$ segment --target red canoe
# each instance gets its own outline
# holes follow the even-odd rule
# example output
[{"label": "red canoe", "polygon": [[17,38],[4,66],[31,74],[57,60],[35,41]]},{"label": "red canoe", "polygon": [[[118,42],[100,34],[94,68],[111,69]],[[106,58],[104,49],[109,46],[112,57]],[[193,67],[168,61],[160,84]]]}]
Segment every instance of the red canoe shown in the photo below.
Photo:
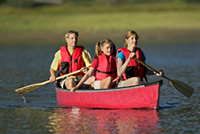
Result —
[{"label": "red canoe", "polygon": [[136,86],[126,87],[113,89],[95,90],[81,89],[77,90],[74,92],[70,92],[69,90],[63,89],[56,87],[57,100],[58,106],[63,107],[69,107],[76,106],[74,107],[95,108],[149,108],[154,109],[158,108],[160,85],[161,87],[162,81],[156,81],[158,82],[149,83]]}]

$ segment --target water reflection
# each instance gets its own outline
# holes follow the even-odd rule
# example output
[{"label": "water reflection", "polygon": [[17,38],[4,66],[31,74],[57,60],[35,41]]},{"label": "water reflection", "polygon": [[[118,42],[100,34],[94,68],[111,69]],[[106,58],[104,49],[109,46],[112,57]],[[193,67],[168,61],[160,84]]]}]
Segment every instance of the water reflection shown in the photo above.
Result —
[{"label": "water reflection", "polygon": [[[32,92],[23,95],[27,99],[27,103],[23,103],[23,98],[14,92],[15,89],[23,86],[47,80],[49,76],[49,67],[55,52],[61,46],[26,46],[0,46],[0,73],[1,77],[0,82],[0,120],[1,132],[2,134],[23,133],[33,134],[38,133],[46,134],[51,132],[60,134],[65,133],[149,133],[164,133],[168,134],[175,133],[187,133],[200,134],[199,120],[200,118],[200,105],[199,100],[200,96],[200,52],[199,54],[200,46],[199,44],[176,44],[173,43],[166,45],[161,44],[157,45],[141,45],[147,58],[147,64],[156,69],[162,69],[169,78],[182,81],[195,89],[194,94],[189,99],[181,94],[171,86],[167,80],[163,79],[164,83],[160,90],[159,109],[159,115],[157,111],[135,110],[103,110],[81,109],[57,109],[56,95],[54,87],[50,84],[43,86]],[[86,47],[92,56],[94,55],[94,45]],[[153,77],[148,76],[150,82],[151,81],[160,80],[160,77],[152,76]]]},{"label": "water reflection", "polygon": [[75,108],[65,109],[57,109],[49,118],[49,122],[47,127],[49,130],[51,132],[59,134],[70,133],[101,133],[105,134],[116,133],[120,134],[139,133],[158,133],[162,131],[162,129],[159,129],[159,119],[158,114],[156,110],[134,110],[128,109],[130,110],[120,109],[111,110],[93,109],[85,109],[79,108],[73,107]]}]

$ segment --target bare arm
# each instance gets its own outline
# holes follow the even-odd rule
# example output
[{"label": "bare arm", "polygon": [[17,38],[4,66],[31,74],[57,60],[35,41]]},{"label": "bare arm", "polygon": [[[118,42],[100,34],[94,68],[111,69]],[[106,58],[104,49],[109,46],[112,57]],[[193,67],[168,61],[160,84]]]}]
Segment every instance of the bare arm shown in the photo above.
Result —
[{"label": "bare arm", "polygon": [[60,64],[61,57],[60,52],[60,50],[59,50],[55,53],[54,58],[51,64],[50,71],[50,76],[49,80],[50,82],[54,82],[56,79],[56,71],[58,68]]},{"label": "bare arm", "polygon": [[118,64],[117,67],[117,75],[120,76],[124,73],[127,67],[129,62],[131,61],[129,60],[135,56],[135,54],[133,51],[132,54],[131,52],[128,58],[128,60],[127,58],[124,64],[123,63],[122,59],[118,58],[117,59]]},{"label": "bare arm", "polygon": [[56,71],[54,69],[50,68],[50,75],[51,75],[49,79],[50,82],[54,82],[56,79],[56,75],[55,77]]},{"label": "bare arm", "polygon": [[87,79],[91,76],[95,69],[92,67],[90,67],[88,71],[87,70],[87,74],[86,72],[85,74],[78,84],[73,88],[72,87],[71,91],[75,91],[74,90],[79,88]]}]

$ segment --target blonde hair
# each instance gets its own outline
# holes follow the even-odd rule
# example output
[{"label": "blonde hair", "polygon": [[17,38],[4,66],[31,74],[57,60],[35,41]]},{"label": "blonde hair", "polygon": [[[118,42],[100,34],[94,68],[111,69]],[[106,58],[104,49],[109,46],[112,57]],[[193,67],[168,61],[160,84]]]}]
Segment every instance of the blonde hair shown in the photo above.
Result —
[{"label": "blonde hair", "polygon": [[79,32],[78,34],[78,32],[74,30],[72,30],[68,31],[65,35],[65,38],[69,38],[70,33],[71,34],[75,34],[78,39]]},{"label": "blonde hair", "polygon": [[108,39],[104,39],[96,43],[95,51],[95,55],[94,58],[98,58],[98,56],[102,54],[102,52],[101,47],[102,47],[106,44],[108,43],[112,45],[113,48],[112,55],[116,55],[116,49],[115,44],[111,41],[113,40]]},{"label": "blonde hair", "polygon": [[[130,36],[135,35],[136,37],[136,44],[137,44],[139,36],[138,35],[134,30],[130,30],[126,33],[125,38],[126,39],[128,39]],[[128,46],[127,42],[125,40],[124,48],[127,48]]]}]

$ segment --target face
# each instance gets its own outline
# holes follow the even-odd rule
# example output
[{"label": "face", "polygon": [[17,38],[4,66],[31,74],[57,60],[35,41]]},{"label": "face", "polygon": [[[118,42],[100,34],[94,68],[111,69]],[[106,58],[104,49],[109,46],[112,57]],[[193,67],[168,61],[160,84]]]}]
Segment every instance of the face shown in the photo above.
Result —
[{"label": "face", "polygon": [[126,40],[126,41],[128,45],[128,47],[134,47],[132,48],[136,47],[137,42],[136,35],[132,35],[127,39]]},{"label": "face", "polygon": [[102,52],[106,55],[109,56],[112,54],[113,50],[113,48],[111,44],[109,43],[107,43],[102,46],[104,47],[101,47]]},{"label": "face", "polygon": [[76,35],[72,33],[71,35],[70,33],[68,38],[66,38],[66,41],[69,47],[75,47],[77,44],[77,39]]}]

